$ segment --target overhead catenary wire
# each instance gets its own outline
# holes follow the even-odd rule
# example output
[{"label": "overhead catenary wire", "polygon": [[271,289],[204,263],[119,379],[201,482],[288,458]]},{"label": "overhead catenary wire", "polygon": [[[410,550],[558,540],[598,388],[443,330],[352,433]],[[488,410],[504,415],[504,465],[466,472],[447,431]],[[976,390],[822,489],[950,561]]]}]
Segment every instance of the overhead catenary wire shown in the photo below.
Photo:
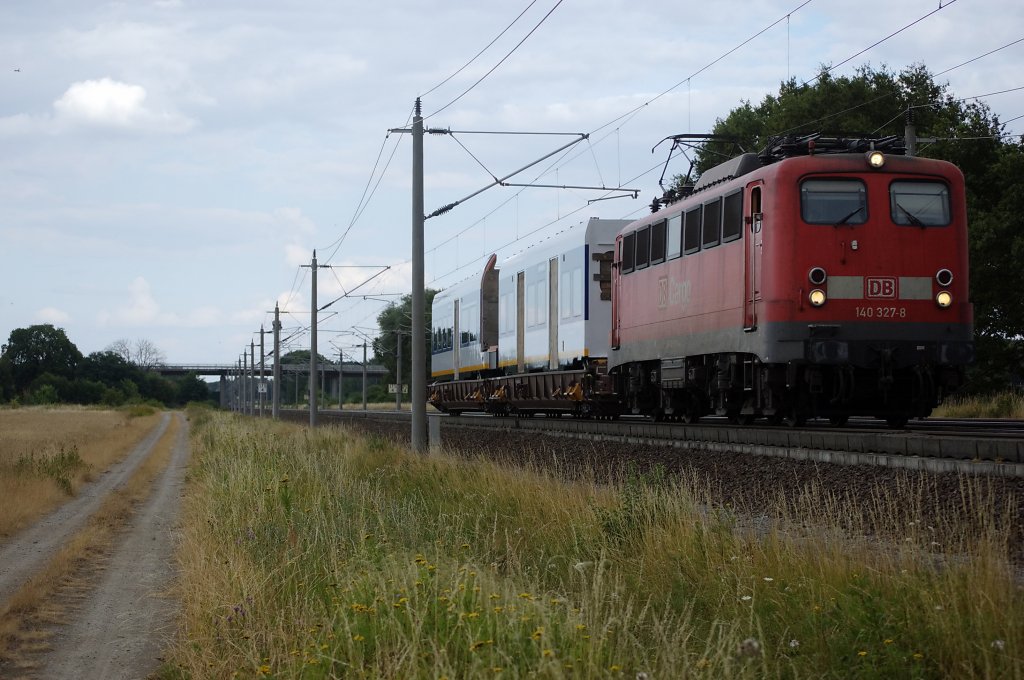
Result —
[{"label": "overhead catenary wire", "polygon": [[455,71],[436,85],[420,95],[421,98],[432,93],[447,83],[462,72],[481,56],[518,22],[533,6],[537,0],[531,0],[531,2],[493,39],[482,49],[461,67]]},{"label": "overhead catenary wire", "polygon": [[[522,241],[562,220],[578,213],[585,209],[588,206],[584,204],[575,209],[524,234],[493,249],[496,252]],[[489,255],[482,255],[475,258],[465,265],[457,266],[453,269],[443,274],[435,276],[428,284],[432,284],[455,273]],[[663,164],[659,163],[630,179],[626,183],[628,184],[636,181],[656,170],[661,168]]]},{"label": "overhead catenary wire", "polygon": [[[325,260],[328,264],[337,253],[352,229],[361,217],[369,203],[376,193],[394,158],[399,147],[399,140],[396,139],[390,155],[375,184],[373,179],[387,143],[390,133],[388,131],[382,144],[362,195],[347,228],[338,239],[324,250],[333,246],[333,250]],[[412,119],[413,112],[411,110],[405,125]],[[372,183],[373,187],[367,196],[367,191]]]},{"label": "overhead catenary wire", "polygon": [[450,107],[460,100],[488,77],[512,55],[550,16],[565,0],[558,0],[555,4],[527,34],[487,72],[460,94],[443,106],[436,110],[432,113],[424,117],[424,121],[434,116]]},{"label": "overhead catenary wire", "polygon": [[[628,111],[595,128],[588,134],[588,138],[599,132],[616,124],[622,123],[590,145],[595,146],[616,133],[624,125],[637,115],[646,107],[665,96],[751,42],[812,2],[814,0],[805,0],[783,16],[769,24],[695,71],[685,78],[650,99]],[[521,189],[512,196],[486,215],[441,243],[426,251],[427,253],[434,252],[441,246],[466,233],[509,202],[516,199],[525,189]],[[566,150],[562,157],[558,158],[534,178],[534,182],[544,176],[556,167],[560,167],[570,150]],[[587,151],[583,150],[568,160],[574,159]]]},{"label": "overhead catenary wire", "polygon": [[934,73],[934,78],[945,74],[998,52],[1019,43],[1024,42],[1024,37],[1018,39],[980,55],[935,74]]},{"label": "overhead catenary wire", "polygon": [[865,48],[857,52],[844,60],[825,69],[820,72],[813,78],[803,83],[805,85],[815,81],[866,52],[896,36],[928,18],[940,11],[954,4],[958,0],[947,0],[944,5],[940,2],[938,7],[888,35]]}]

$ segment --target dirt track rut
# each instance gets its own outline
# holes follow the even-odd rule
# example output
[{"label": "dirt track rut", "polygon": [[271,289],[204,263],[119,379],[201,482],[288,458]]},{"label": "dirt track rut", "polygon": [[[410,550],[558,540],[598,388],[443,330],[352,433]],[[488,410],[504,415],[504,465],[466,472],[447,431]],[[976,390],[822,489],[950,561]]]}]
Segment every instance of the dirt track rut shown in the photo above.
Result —
[{"label": "dirt track rut", "polygon": [[173,634],[173,623],[176,606],[169,593],[174,577],[173,555],[177,520],[189,453],[187,426],[181,414],[175,414],[181,421],[168,466],[155,481],[150,496],[135,512],[130,525],[122,535],[99,577],[71,617],[70,623],[57,629],[51,644],[52,649],[43,659],[41,676],[47,678],[145,678],[159,667],[159,653]]}]

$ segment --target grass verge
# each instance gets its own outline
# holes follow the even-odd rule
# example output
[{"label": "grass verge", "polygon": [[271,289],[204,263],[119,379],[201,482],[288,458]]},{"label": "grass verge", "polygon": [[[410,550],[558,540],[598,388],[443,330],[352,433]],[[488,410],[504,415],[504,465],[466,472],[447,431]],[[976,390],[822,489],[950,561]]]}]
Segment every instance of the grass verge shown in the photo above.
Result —
[{"label": "grass verge", "polygon": [[102,565],[102,560],[109,552],[118,532],[130,519],[135,505],[147,497],[156,478],[168,465],[179,424],[178,418],[173,418],[162,438],[124,486],[109,495],[88,522],[44,568],[14,594],[0,609],[0,662],[20,672],[30,671],[34,666],[34,655],[48,648],[52,625],[62,622],[69,609],[74,607],[87,587],[90,576]]},{"label": "grass verge", "polygon": [[[808,488],[799,499],[781,499],[769,522],[753,522],[712,505],[699,480],[669,481],[655,472],[610,485],[445,456],[417,457],[383,439],[356,437],[339,428],[308,429],[217,414],[193,431],[193,467],[181,551],[183,611],[180,634],[164,677],[401,678],[533,677],[551,678],[686,677],[1019,677],[1024,675],[1024,599],[1008,560],[1009,531],[976,517],[955,541],[964,552],[941,556],[934,528],[914,526],[914,499],[868,499],[857,514]],[[885,511],[892,526],[906,526],[906,539],[894,544],[864,537],[851,521]],[[815,514],[792,513],[802,503]],[[983,513],[984,504],[963,504]]]},{"label": "grass verge", "polygon": [[1004,392],[993,395],[960,397],[954,396],[933,411],[933,417],[956,418],[997,418],[1024,419],[1024,395],[1014,392]]}]

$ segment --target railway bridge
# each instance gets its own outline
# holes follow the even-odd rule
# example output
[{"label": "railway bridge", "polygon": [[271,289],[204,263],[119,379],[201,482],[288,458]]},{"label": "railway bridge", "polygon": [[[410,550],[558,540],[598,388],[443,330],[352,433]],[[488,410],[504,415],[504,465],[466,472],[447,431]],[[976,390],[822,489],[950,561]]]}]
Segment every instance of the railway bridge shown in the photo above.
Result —
[{"label": "railway bridge", "polygon": [[[219,377],[219,382],[211,388],[219,392],[221,407],[228,407],[245,380],[253,380],[258,386],[261,382],[259,366],[242,369],[238,364],[159,364],[150,369],[164,376],[179,376],[191,373],[198,376]],[[316,369],[320,380],[320,390],[326,395],[333,395],[335,399],[340,399],[339,387],[347,386],[346,381],[358,383],[360,391],[365,369],[363,363],[349,362],[340,363],[321,362]],[[281,397],[284,402],[288,397],[294,395],[294,401],[298,403],[300,395],[308,395],[309,362],[297,364],[281,363]],[[366,364],[365,371],[367,385],[383,384],[389,372],[382,364]],[[268,404],[272,398],[274,386],[273,376],[274,370],[273,364],[268,362],[264,368],[262,382],[266,387],[265,398]],[[350,389],[346,388],[344,392],[349,393]]]}]

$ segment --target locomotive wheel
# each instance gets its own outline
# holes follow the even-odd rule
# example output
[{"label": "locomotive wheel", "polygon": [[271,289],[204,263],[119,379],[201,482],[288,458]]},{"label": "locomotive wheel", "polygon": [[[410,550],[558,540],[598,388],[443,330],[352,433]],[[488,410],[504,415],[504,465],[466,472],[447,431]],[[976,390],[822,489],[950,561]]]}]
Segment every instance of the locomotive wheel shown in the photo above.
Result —
[{"label": "locomotive wheel", "polygon": [[906,426],[909,419],[907,415],[903,414],[894,414],[886,417],[886,423],[890,429],[902,429]]},{"label": "locomotive wheel", "polygon": [[749,426],[753,424],[756,420],[756,416],[753,414],[742,414],[738,416],[738,420],[739,424],[745,426]]},{"label": "locomotive wheel", "polygon": [[845,425],[848,421],[849,416],[844,414],[842,415],[834,415],[829,417],[829,422],[831,426],[837,427],[841,427]]},{"label": "locomotive wheel", "polygon": [[773,426],[777,426],[782,424],[784,419],[781,414],[777,412],[767,416],[767,421],[769,425]]},{"label": "locomotive wheel", "polygon": [[682,421],[687,424],[697,424],[700,420],[700,414],[695,410],[687,409],[682,416]]},{"label": "locomotive wheel", "polygon": [[798,409],[789,412],[784,418],[785,424],[789,427],[796,428],[805,426],[807,421],[806,413]]}]

